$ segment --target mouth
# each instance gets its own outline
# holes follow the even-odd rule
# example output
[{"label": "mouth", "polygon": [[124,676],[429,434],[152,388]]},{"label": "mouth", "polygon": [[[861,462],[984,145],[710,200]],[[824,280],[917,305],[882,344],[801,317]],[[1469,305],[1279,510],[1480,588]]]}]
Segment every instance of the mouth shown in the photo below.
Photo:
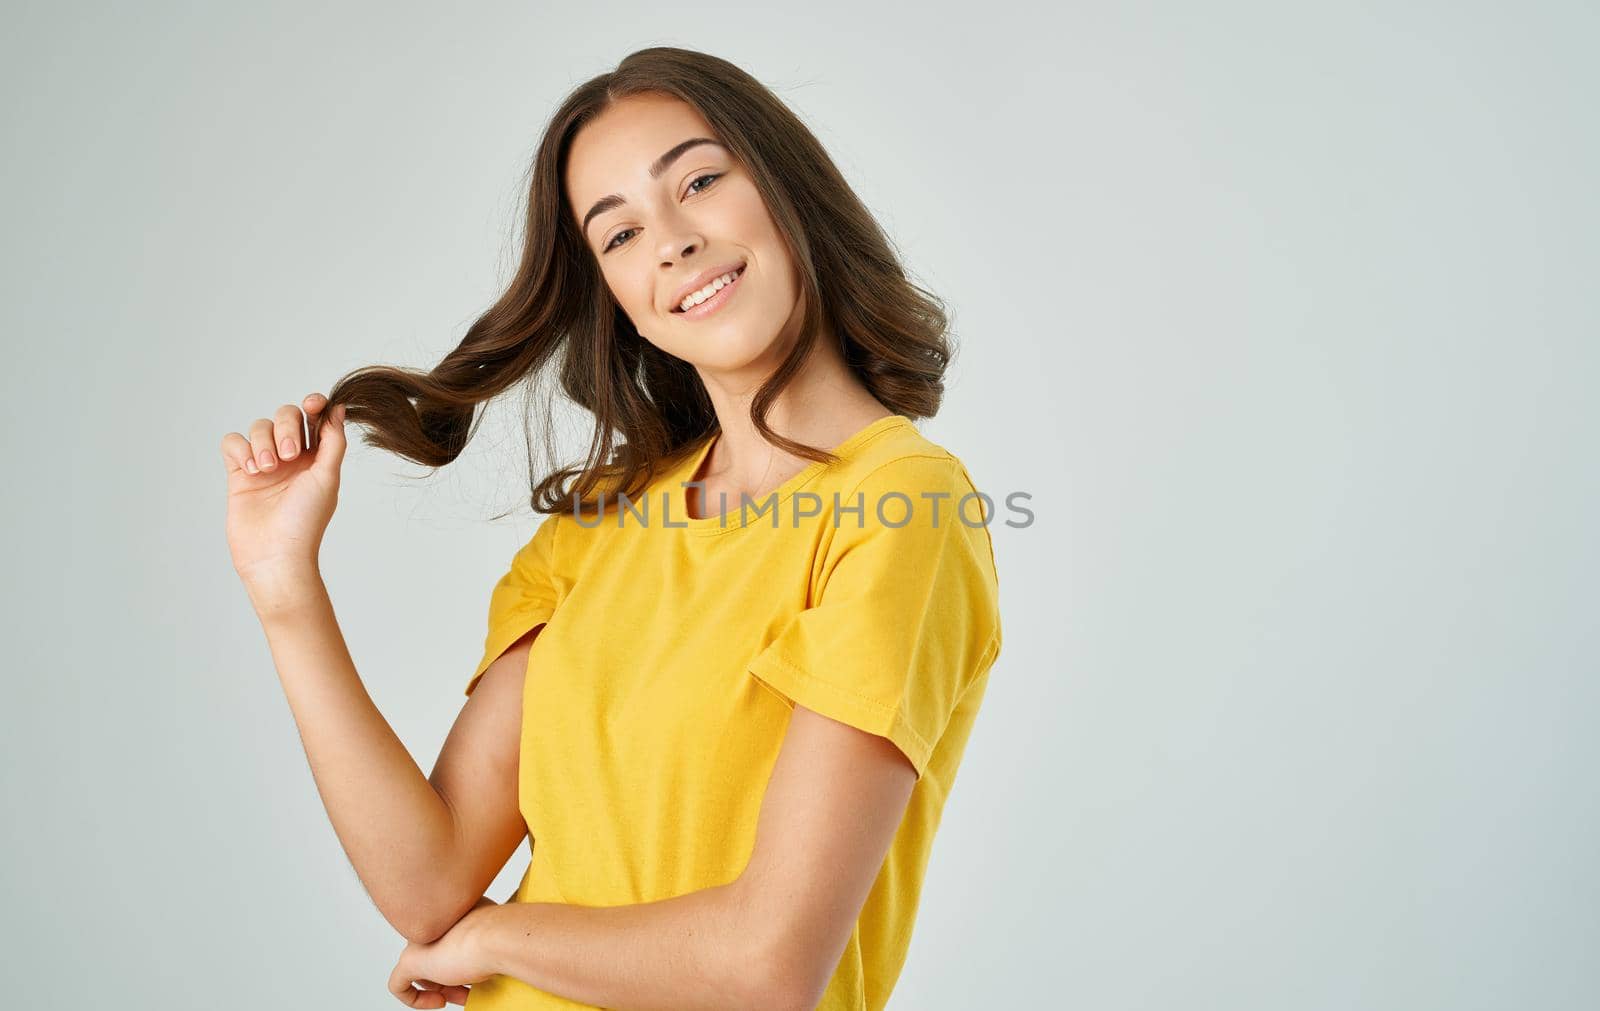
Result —
[{"label": "mouth", "polygon": [[717,311],[731,299],[742,282],[742,278],[747,269],[747,264],[739,267],[732,281],[725,284],[708,298],[686,310],[675,306],[669,311],[690,320],[700,319]]}]

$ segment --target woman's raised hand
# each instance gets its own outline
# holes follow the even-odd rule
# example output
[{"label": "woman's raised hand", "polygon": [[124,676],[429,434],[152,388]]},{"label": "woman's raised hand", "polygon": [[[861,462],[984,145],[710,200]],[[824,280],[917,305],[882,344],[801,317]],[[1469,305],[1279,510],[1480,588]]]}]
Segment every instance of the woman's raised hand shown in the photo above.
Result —
[{"label": "woman's raised hand", "polygon": [[[320,542],[337,505],[340,469],[346,446],[343,404],[326,413],[327,398],[317,392],[305,397],[299,406],[284,404],[269,418],[258,418],[250,427],[248,437],[232,431],[222,438],[221,449],[227,472],[226,534],[233,565],[259,607],[262,597],[316,572]],[[309,448],[302,433],[302,411],[314,438]]]}]

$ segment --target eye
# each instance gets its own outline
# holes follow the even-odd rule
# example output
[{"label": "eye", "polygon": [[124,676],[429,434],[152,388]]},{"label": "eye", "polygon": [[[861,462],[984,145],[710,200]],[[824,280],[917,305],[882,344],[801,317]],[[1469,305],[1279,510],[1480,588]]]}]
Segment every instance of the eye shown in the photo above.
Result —
[{"label": "eye", "polygon": [[710,184],[697,190],[693,188],[695,183],[705,180],[710,180],[714,181],[720,178],[720,174],[707,174],[698,177],[691,182],[689,193],[703,192]]},{"label": "eye", "polygon": [[[692,180],[685,195],[691,195],[702,192],[709,188],[715,181],[721,177],[722,173],[712,173],[699,176]],[[625,229],[617,234],[608,242],[603,251],[608,252],[621,244],[618,240],[631,233],[634,229]],[[708,180],[705,186],[700,186],[697,190],[695,186],[703,180]]]}]

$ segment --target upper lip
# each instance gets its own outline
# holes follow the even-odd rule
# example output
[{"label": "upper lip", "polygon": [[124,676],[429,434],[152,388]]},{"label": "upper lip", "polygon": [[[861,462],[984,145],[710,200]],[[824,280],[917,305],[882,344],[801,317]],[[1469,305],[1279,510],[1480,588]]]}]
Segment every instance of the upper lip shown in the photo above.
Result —
[{"label": "upper lip", "polygon": [[736,270],[745,265],[745,261],[739,260],[706,270],[681,287],[669,303],[669,310],[676,310],[687,296],[699,290],[718,277]]}]

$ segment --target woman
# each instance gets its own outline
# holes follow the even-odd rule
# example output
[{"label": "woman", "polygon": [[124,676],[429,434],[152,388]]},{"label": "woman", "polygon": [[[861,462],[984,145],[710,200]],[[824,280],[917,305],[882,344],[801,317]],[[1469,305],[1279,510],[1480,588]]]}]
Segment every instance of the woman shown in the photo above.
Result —
[{"label": "woman", "polygon": [[[956,457],[922,437],[911,421],[937,412],[949,353],[940,303],[907,281],[885,237],[812,135],[770,91],[729,63],[691,50],[648,48],[576,90],[555,115],[533,163],[524,258],[507,292],[431,372],[367,367],[225,439],[230,553],[266,633],[320,792],[341,842],[381,912],[407,939],[389,990],[410,1007],[531,1008],[883,1008],[904,962],[934,833],[1001,643],[987,500]],[[362,687],[339,632],[315,559],[336,502],[346,419],[366,426],[368,443],[435,467],[454,460],[473,433],[477,405],[550,367],[596,423],[588,461],[538,482],[531,503],[545,517],[492,591],[486,645],[431,777],[424,777]],[[481,896],[525,835],[533,855],[517,893],[503,906]]]}]

